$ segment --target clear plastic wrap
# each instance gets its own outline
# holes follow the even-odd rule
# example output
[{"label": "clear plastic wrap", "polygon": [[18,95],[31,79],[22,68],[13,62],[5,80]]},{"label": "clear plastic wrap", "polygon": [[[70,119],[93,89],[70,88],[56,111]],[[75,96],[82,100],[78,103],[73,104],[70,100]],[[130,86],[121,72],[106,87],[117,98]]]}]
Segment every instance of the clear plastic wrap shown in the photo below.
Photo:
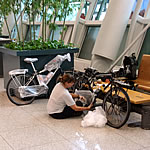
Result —
[{"label": "clear plastic wrap", "polygon": [[40,85],[44,85],[48,83],[54,75],[54,72],[50,72],[46,75],[41,75],[43,74],[38,75],[38,80]]},{"label": "clear plastic wrap", "polygon": [[20,92],[20,97],[23,98],[28,97],[37,96],[41,94],[46,94],[48,90],[48,87],[44,85],[36,85],[32,86],[20,86],[18,89],[19,94]]},{"label": "clear plastic wrap", "polygon": [[65,55],[58,55],[50,61],[50,62],[46,64],[44,68],[46,69],[44,70],[50,71],[54,69],[55,69],[59,68],[63,61],[65,61],[67,59],[69,61],[71,61],[71,57],[69,53]]},{"label": "clear plastic wrap", "polygon": [[[48,63],[45,65],[43,70],[38,73],[37,78],[39,82],[39,85],[25,86],[20,86],[18,89],[18,93],[19,93],[21,98],[31,97],[36,96],[43,94],[46,94],[48,90],[49,89],[47,85],[54,75],[56,71],[60,68],[60,66],[64,60],[65,62],[66,58],[68,61],[71,61],[71,57],[69,53],[68,54],[62,55],[58,55]],[[28,69],[15,69],[17,70],[13,70],[9,72],[9,75],[14,76],[12,75],[24,74],[22,75],[26,76],[26,72],[28,72]],[[25,61],[28,62],[34,62],[38,60],[37,58],[33,59],[35,58],[26,58]],[[44,71],[48,71],[48,74],[46,75],[41,73],[46,72]],[[21,82],[20,85],[22,85]]]},{"label": "clear plastic wrap", "polygon": [[47,85],[48,83],[54,75],[57,69],[59,69],[61,64],[67,59],[69,61],[71,61],[71,57],[69,53],[68,54],[62,55],[58,55],[50,61],[44,66],[44,70],[40,71],[40,73],[47,71],[48,71],[50,72],[46,75],[41,74],[37,75],[38,79],[40,85]]},{"label": "clear plastic wrap", "polygon": [[29,69],[17,69],[9,71],[9,75],[11,76],[12,75],[24,74],[29,71],[27,70]]}]

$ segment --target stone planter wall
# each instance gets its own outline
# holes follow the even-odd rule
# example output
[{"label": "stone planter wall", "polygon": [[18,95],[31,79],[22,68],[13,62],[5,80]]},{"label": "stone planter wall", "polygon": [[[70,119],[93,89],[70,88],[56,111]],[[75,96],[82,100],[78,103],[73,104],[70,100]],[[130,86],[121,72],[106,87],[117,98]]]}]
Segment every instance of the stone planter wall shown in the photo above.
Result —
[{"label": "stone planter wall", "polygon": [[[11,42],[11,41],[8,36],[0,36],[0,46],[1,46],[7,43]],[[0,78],[3,77],[3,64],[2,57],[2,53],[0,53]]]},{"label": "stone planter wall", "polygon": [[[3,57],[3,65],[4,83],[4,87],[6,88],[8,81],[10,78],[8,73],[10,72],[8,71],[15,69],[20,68],[24,69],[25,68],[29,69],[29,72],[33,72],[31,65],[25,62],[24,63],[24,58],[28,58],[26,57],[33,58],[37,58],[40,60],[36,62],[35,61],[35,66],[37,70],[42,70],[45,64],[49,62],[51,60],[56,56],[59,54],[59,55],[63,55],[69,53],[71,54],[71,62],[69,62],[66,60],[62,65],[62,69],[66,71],[69,70],[73,70],[74,68],[74,53],[76,53],[78,52],[78,48],[70,49],[60,49],[42,50],[34,50],[18,51],[7,49],[3,47],[0,47],[0,53],[2,53]],[[55,81],[54,80],[52,84],[50,81],[50,88],[52,89],[55,83]]]}]

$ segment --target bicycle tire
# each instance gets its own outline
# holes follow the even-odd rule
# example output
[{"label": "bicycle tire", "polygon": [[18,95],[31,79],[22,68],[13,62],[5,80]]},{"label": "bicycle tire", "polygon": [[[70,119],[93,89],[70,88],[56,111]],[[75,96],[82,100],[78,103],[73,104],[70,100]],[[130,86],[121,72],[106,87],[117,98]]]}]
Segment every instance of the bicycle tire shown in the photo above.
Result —
[{"label": "bicycle tire", "polygon": [[[34,101],[35,97],[33,97],[21,98],[19,93],[18,90],[18,89],[20,85],[17,85],[15,82],[17,78],[20,82],[23,87],[24,84],[25,86],[27,82],[31,76],[27,74],[26,75],[20,74],[22,75],[16,75],[16,79],[12,78],[14,79],[11,78],[8,82],[6,89],[6,92],[9,99],[12,103],[18,106],[26,105],[30,104]],[[36,81],[34,78],[29,85],[29,86],[32,85],[36,85]]]},{"label": "bicycle tire", "polygon": [[115,86],[107,92],[104,98],[103,104],[103,108],[106,114],[107,120],[107,124],[112,127],[117,128],[117,129],[122,127],[127,121],[129,117],[131,108],[131,105],[129,97],[127,93],[123,88],[116,86]]},{"label": "bicycle tire", "polygon": [[81,90],[91,90],[89,91],[93,92],[93,90],[90,83],[89,84],[88,78],[87,78],[83,76],[81,77],[80,77],[76,79],[76,83],[74,85],[74,89]]}]

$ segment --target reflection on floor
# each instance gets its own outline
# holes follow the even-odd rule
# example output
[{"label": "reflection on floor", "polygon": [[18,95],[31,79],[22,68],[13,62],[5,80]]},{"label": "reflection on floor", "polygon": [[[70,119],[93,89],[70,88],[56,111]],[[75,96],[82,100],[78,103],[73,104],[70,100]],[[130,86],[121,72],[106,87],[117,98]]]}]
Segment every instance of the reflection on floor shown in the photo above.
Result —
[{"label": "reflection on floor", "polygon": [[[110,127],[106,125],[105,127],[101,128],[96,128],[92,127],[84,128],[80,126],[82,118],[81,117],[70,119],[60,120],[56,120],[49,117],[46,111],[46,106],[48,99],[39,99],[35,101],[30,105],[24,106],[19,107],[12,104],[8,99],[5,91],[3,87],[3,80],[4,79],[0,78],[0,150],[150,150],[150,130],[144,130],[140,128],[130,128],[126,125],[120,129],[115,129]],[[140,116],[136,114],[130,114],[129,122],[136,120],[137,122],[140,118]]]}]

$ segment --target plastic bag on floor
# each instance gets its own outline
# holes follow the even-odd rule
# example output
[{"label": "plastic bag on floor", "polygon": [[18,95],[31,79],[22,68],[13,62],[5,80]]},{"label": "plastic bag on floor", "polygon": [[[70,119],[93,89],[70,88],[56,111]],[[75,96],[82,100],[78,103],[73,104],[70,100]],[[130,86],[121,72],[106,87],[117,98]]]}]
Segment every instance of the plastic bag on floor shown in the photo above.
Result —
[{"label": "plastic bag on floor", "polygon": [[106,116],[104,110],[103,111],[102,107],[95,107],[97,108],[93,111],[89,111],[87,115],[85,116],[84,117],[82,121],[81,122],[81,126],[84,127],[94,126],[95,127],[104,127],[107,122]]}]

